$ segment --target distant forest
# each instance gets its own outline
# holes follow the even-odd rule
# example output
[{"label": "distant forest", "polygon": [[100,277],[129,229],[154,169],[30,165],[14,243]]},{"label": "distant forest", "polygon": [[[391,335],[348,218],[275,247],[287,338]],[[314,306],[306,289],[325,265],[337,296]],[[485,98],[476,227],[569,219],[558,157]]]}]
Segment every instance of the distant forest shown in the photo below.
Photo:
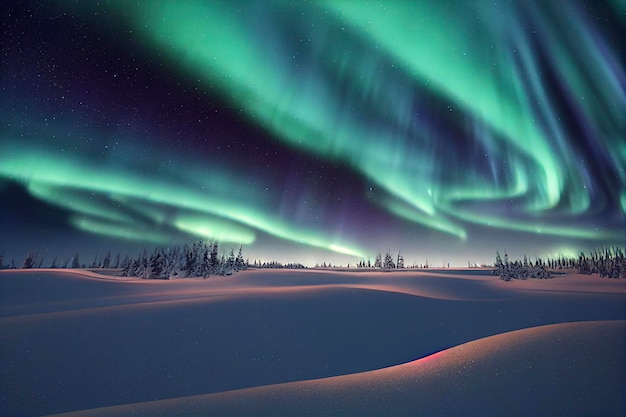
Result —
[{"label": "distant forest", "polygon": [[[112,257],[110,250],[101,258],[97,256],[88,264],[80,262],[78,254],[61,262],[56,258],[44,266],[45,258],[33,252],[28,252],[19,269],[46,268],[81,268],[113,270],[116,275],[149,279],[167,279],[218,276],[226,276],[250,268],[273,268],[302,269],[307,268],[300,263],[283,264],[277,261],[263,262],[255,260],[251,264],[248,259],[244,259],[241,246],[236,255],[233,248],[226,254],[219,254],[218,243],[198,241],[190,245],[155,248],[150,254],[144,249],[136,258],[122,257],[118,254]],[[509,261],[506,251],[503,258],[497,251],[494,266],[480,265],[493,268],[493,274],[506,281],[514,279],[546,279],[552,277],[552,272],[560,270],[574,270],[584,274],[597,274],[602,277],[613,278],[626,278],[626,264],[625,249],[616,247],[591,250],[588,255],[581,252],[578,257],[536,258],[533,262],[525,254],[523,260]],[[399,253],[394,258],[388,250],[384,257],[379,251],[374,261],[362,260],[354,265],[359,269],[377,269],[386,270],[416,268],[429,268],[428,264],[405,266],[403,256]],[[3,251],[0,255],[0,269],[18,269],[14,261],[7,265],[3,263]],[[329,263],[323,263],[315,268],[336,268]],[[467,262],[470,268],[478,266]]]},{"label": "distant forest", "polygon": [[64,268],[107,269],[116,270],[116,275],[130,277],[139,277],[149,279],[168,279],[198,277],[208,277],[212,275],[226,276],[248,268],[283,268],[298,269],[305,268],[303,264],[295,263],[284,264],[275,261],[267,262],[255,261],[251,264],[248,259],[244,259],[241,246],[236,256],[233,248],[228,254],[219,254],[218,243],[198,241],[191,245],[177,246],[166,248],[156,248],[150,254],[144,249],[135,259],[128,256],[121,258],[119,253],[113,257],[110,251],[102,258],[96,256],[91,263],[81,263],[78,252],[71,258],[66,258],[60,263],[56,257],[49,263],[44,265],[45,258],[34,252],[29,252],[19,268],[13,259],[9,265],[3,265],[3,251],[0,255],[0,269]]},{"label": "distant forest", "polygon": [[575,270],[583,274],[597,274],[601,277],[612,278],[626,278],[626,265],[625,250],[618,247],[612,247],[593,250],[587,255],[582,251],[578,257],[560,257],[556,259],[546,259],[536,258],[533,263],[525,254],[523,260],[509,261],[506,252],[503,260],[498,251],[496,255],[493,274],[506,281],[513,279],[527,279],[531,278],[544,279],[553,277],[550,271],[565,270],[563,269]]}]

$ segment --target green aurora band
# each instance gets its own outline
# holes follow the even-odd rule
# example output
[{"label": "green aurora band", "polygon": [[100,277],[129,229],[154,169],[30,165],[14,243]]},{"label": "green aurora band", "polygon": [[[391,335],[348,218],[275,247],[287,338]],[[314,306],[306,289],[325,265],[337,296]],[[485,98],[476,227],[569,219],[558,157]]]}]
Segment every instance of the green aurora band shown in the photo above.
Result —
[{"label": "green aurora band", "polygon": [[[598,213],[617,212],[612,224],[623,225],[626,212],[626,73],[618,55],[576,3],[546,2],[438,1],[323,0],[299,3],[251,1],[157,0],[137,3],[120,0],[75,3],[59,0],[59,4],[115,31],[138,33],[153,58],[212,89],[253,124],[289,147],[345,167],[376,186],[361,194],[388,214],[436,233],[468,243],[476,230],[498,230],[606,243],[624,242],[626,233],[611,226],[600,227],[595,220]],[[250,245],[263,235],[358,258],[372,256],[367,250],[347,241],[337,227],[313,227],[283,214],[254,181],[223,166],[194,159],[185,165],[156,165],[144,158],[133,164],[116,154],[106,161],[98,160],[81,141],[86,136],[107,141],[101,132],[84,130],[58,120],[30,133],[18,128],[38,123],[8,114],[0,134],[0,177],[23,184],[33,197],[66,209],[75,228],[98,234],[163,245],[190,237]],[[43,135],[64,140],[71,153],[40,140]],[[589,172],[590,160],[600,161],[608,167],[600,173]],[[100,8],[113,10],[124,19],[109,22]],[[617,0],[605,6],[623,15],[624,3]],[[572,114],[584,137],[573,137]]]},{"label": "green aurora band", "polygon": [[[135,240],[144,240],[160,244],[172,242],[172,231],[184,232],[200,238],[247,244],[255,240],[254,229],[282,239],[357,257],[365,256],[362,251],[317,232],[286,223],[281,219],[254,209],[251,204],[244,204],[236,199],[209,193],[197,186],[163,179],[151,179],[146,172],[100,165],[96,162],[43,152],[39,149],[10,148],[4,147],[7,152],[0,156],[0,175],[23,182],[32,194],[49,202],[76,212],[72,222],[78,228],[95,233]],[[164,224],[162,232],[145,230],[155,221]],[[232,173],[223,177],[232,179]],[[96,194],[100,201],[92,200]]]},{"label": "green aurora band", "polygon": [[[471,7],[479,7],[487,24],[478,27],[465,19],[464,7],[449,7],[448,3],[332,1],[302,7],[302,14],[325,15],[328,25],[316,31],[304,29],[298,35],[308,43],[301,56],[287,54],[280,37],[287,21],[280,7],[253,7],[241,12],[236,4],[196,1],[173,2],[163,1],[137,6],[116,2],[155,48],[170,55],[207,83],[216,83],[234,104],[290,145],[346,162],[378,184],[392,196],[382,203],[391,213],[442,232],[465,239],[464,221],[507,229],[602,240],[623,238],[621,233],[574,225],[556,226],[542,225],[537,217],[554,211],[561,216],[575,216],[589,211],[593,199],[575,153],[567,148],[567,135],[551,108],[527,34],[516,19],[503,23],[490,14],[488,2],[473,2]],[[624,146],[618,143],[625,108],[623,94],[610,86],[619,83],[604,58],[599,65],[610,82],[598,87],[590,75],[596,67],[583,57],[599,55],[583,24],[570,28],[583,53],[562,45],[557,36],[542,29],[550,25],[534,6],[529,9],[534,22],[542,31],[553,64],[562,72],[564,81],[575,100],[582,114],[590,115],[590,130],[603,140],[618,168],[622,189],[626,180]],[[470,169],[449,181],[433,161],[439,159],[436,141],[452,140],[437,136],[426,123],[412,117],[412,83],[448,98],[452,109],[466,112],[488,154],[501,155],[511,170],[502,179]],[[512,197],[519,203],[515,220],[487,211],[484,207]],[[485,203],[469,211],[454,203],[474,199]],[[489,48],[493,38],[509,43],[509,50]],[[358,109],[374,112],[375,123],[361,120]],[[390,67],[399,68],[400,77],[381,80],[380,74],[392,72]],[[363,38],[374,44],[380,52],[357,47]],[[273,18],[274,28],[257,17],[259,13]],[[531,95],[519,81],[525,77],[530,79]],[[513,17],[518,12],[513,5],[505,5]],[[573,9],[565,8],[570,17],[580,19]],[[332,80],[350,84],[347,91]],[[574,71],[580,66],[589,71]]]}]

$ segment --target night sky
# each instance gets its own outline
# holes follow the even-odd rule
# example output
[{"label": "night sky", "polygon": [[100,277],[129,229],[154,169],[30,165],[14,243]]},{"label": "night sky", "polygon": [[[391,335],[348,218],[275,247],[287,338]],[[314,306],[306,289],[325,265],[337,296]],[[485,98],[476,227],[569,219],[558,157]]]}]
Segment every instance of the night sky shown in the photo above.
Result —
[{"label": "night sky", "polygon": [[20,264],[29,249],[50,259],[80,253],[85,261],[108,250],[135,255],[140,249],[218,239],[224,249],[244,245],[244,256],[285,262],[353,264],[380,251],[402,251],[406,263],[443,265],[492,262],[497,249],[515,257],[573,253],[607,245],[626,245],[626,3],[622,1],[321,1],[108,1],[3,1],[1,6],[0,135],[0,251]]}]

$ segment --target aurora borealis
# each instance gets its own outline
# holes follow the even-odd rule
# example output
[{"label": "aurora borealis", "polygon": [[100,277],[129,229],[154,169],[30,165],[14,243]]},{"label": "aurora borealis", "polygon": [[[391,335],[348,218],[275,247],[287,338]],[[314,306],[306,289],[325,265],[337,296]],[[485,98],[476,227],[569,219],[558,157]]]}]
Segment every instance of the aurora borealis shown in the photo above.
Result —
[{"label": "aurora borealis", "polygon": [[622,1],[342,1],[151,1],[138,3],[116,0],[99,2],[6,2],[2,6],[2,43],[0,155],[1,249],[18,260],[28,250],[57,254],[147,247],[215,238],[227,246],[243,244],[249,257],[283,261],[353,263],[382,251],[403,251],[407,263],[456,264],[491,262],[496,249],[506,249],[514,255],[570,254],[600,246],[626,243],[626,4]]}]

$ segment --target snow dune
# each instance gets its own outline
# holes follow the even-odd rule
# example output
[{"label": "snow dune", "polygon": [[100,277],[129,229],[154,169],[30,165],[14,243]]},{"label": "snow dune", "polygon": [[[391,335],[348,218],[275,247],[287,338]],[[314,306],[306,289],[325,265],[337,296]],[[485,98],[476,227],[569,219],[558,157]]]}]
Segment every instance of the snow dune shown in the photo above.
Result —
[{"label": "snow dune", "polygon": [[471,271],[412,271],[399,273],[259,270],[201,280],[152,281],[119,279],[81,271],[0,271],[0,416],[27,416],[74,412],[78,415],[124,415],[135,409],[135,415],[238,415],[523,415],[584,415],[619,415],[624,410],[626,281],[585,276],[561,277],[548,281],[506,282]]},{"label": "snow dune", "polygon": [[595,321],[549,325],[510,332],[466,343],[409,363],[384,369],[349,375],[206,395],[127,405],[62,414],[66,416],[130,416],[143,415],[166,416],[174,415],[199,416],[431,416],[622,416],[626,411],[626,400],[624,374],[626,367],[626,321]]}]

